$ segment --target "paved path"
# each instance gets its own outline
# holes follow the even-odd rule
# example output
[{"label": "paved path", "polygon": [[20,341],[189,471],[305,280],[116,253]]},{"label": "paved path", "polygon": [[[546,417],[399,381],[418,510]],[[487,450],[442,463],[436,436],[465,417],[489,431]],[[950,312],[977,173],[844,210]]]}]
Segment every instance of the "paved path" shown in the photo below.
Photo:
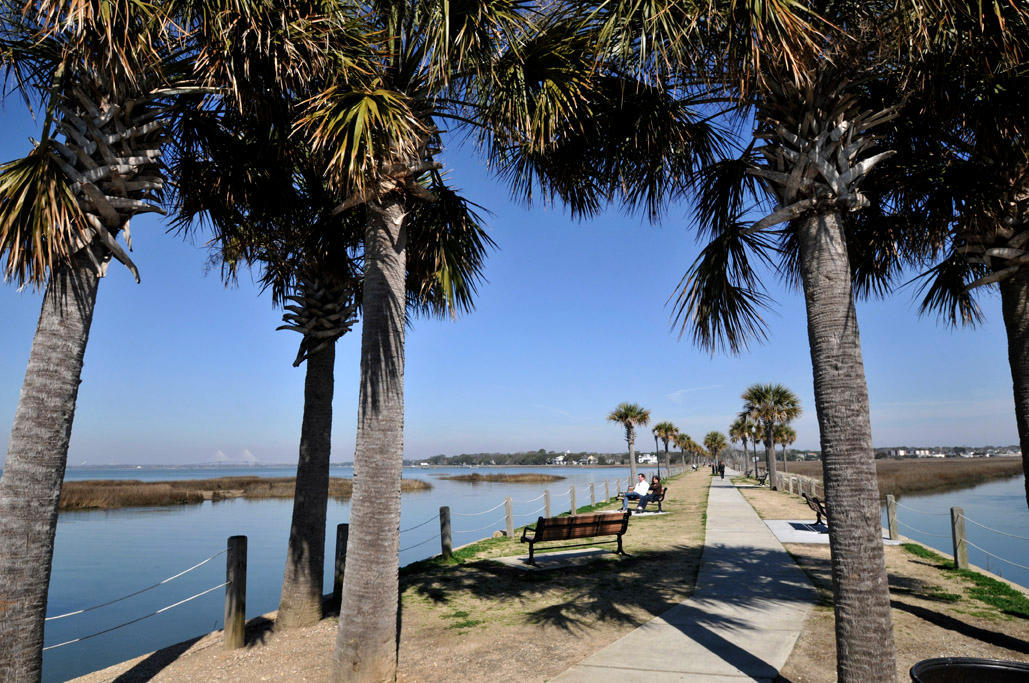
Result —
[{"label": "paved path", "polygon": [[706,542],[694,596],[599,651],[554,679],[566,683],[590,683],[613,676],[642,681],[640,673],[646,673],[646,680],[677,681],[773,680],[790,654],[817,594],[808,580],[743,496],[733,487],[729,479],[713,478],[707,510]]}]

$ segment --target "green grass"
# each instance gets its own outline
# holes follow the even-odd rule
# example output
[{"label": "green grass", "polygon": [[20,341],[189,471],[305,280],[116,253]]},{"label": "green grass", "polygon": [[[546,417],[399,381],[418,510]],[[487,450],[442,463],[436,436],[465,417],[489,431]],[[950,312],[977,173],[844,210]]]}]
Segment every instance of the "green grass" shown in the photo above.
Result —
[{"label": "green grass", "polygon": [[[966,595],[985,604],[998,609],[1003,613],[1025,619],[1029,619],[1029,599],[1021,592],[1002,582],[975,571],[955,568],[952,560],[919,544],[907,543],[901,545],[910,554],[935,562],[939,569],[966,582]],[[935,599],[950,600],[951,593],[938,592],[931,595]]]}]

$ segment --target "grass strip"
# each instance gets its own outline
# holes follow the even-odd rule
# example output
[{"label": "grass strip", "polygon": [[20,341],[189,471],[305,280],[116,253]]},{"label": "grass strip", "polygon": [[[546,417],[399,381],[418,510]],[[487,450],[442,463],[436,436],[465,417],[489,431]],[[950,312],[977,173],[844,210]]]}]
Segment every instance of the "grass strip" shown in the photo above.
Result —
[{"label": "grass strip", "polygon": [[[934,562],[938,568],[953,576],[960,578],[966,583],[966,594],[970,597],[1000,610],[1006,614],[1029,620],[1029,599],[1020,591],[1001,581],[972,570],[956,568],[952,560],[919,544],[913,543],[905,543],[901,546],[908,552],[918,557]],[[951,594],[941,593],[934,596],[948,599]]]}]

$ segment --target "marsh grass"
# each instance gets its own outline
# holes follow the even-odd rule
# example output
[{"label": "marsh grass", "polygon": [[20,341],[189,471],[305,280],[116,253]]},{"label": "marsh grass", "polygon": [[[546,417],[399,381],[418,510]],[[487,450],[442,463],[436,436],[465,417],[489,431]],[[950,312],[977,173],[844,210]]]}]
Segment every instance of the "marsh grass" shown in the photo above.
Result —
[{"label": "marsh grass", "polygon": [[558,481],[566,478],[564,476],[532,473],[512,474],[488,474],[473,473],[469,474],[440,476],[440,479],[473,483],[491,482],[514,483],[545,483]]},{"label": "marsh grass", "polygon": [[[209,500],[218,500],[241,497],[251,499],[293,498],[296,480],[291,477],[268,478],[253,476],[239,476],[207,479],[146,482],[135,480],[93,480],[64,482],[59,510],[112,509],[118,508],[194,504]],[[337,500],[348,500],[352,493],[352,480],[333,477],[330,481],[329,496]],[[405,480],[402,481],[402,491],[428,490],[432,485],[421,480]]]},{"label": "marsh grass", "polygon": [[[992,480],[1014,477],[1022,473],[1021,458],[949,458],[936,460],[924,459],[876,460],[877,477],[880,496],[884,499],[887,494],[899,495],[927,491],[964,488]],[[789,462],[789,474],[797,474],[821,480],[822,474],[821,461]]]}]

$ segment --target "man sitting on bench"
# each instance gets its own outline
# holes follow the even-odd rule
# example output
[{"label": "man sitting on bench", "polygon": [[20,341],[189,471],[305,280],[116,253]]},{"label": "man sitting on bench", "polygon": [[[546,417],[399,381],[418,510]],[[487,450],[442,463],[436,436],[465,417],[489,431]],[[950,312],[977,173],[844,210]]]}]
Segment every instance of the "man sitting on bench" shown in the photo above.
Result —
[{"label": "man sitting on bench", "polygon": [[644,474],[640,473],[638,476],[638,481],[633,490],[627,492],[623,499],[623,510],[627,509],[629,500],[638,500],[638,505],[637,510],[642,511],[649,500],[648,494],[650,487]]}]

